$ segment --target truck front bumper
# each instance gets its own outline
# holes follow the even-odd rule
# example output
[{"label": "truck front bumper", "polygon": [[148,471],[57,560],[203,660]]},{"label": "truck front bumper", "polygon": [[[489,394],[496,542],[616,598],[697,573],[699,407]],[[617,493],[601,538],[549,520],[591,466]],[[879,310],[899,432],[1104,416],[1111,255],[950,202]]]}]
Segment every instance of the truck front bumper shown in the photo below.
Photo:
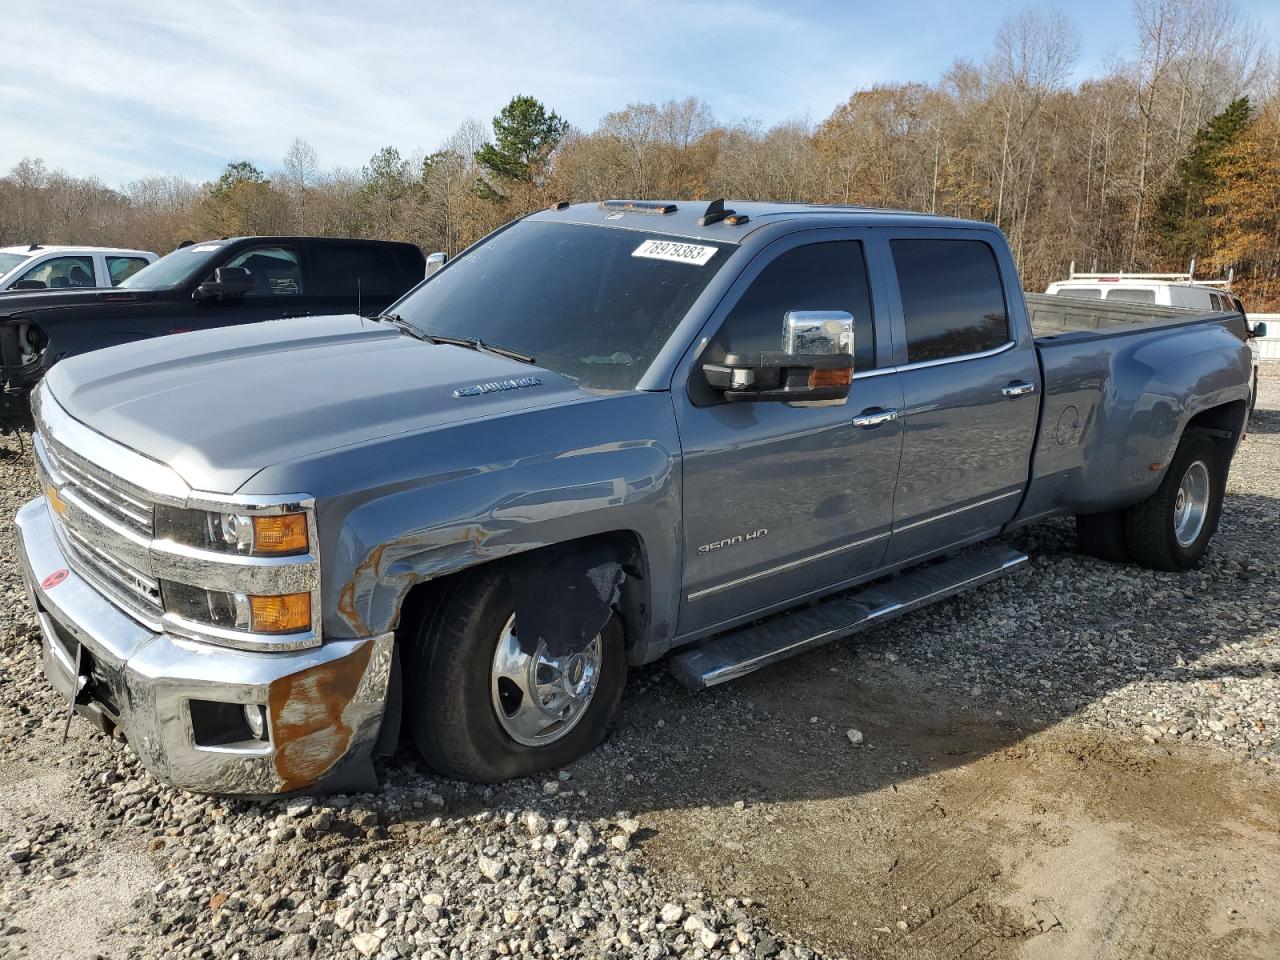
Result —
[{"label": "truck front bumper", "polygon": [[[260,653],[233,650],[151,631],[114,606],[75,572],[59,542],[44,499],[28,502],[15,517],[22,573],[41,628],[44,673],[68,705],[106,730],[121,729],[143,764],[160,779],[176,787],[217,794],[267,795],[297,791],[367,789],[374,785],[372,758],[384,714],[393,654],[393,634],[350,640],[329,640],[317,648],[294,652]],[[235,722],[247,705],[259,708],[267,725],[263,739],[235,734]]]}]

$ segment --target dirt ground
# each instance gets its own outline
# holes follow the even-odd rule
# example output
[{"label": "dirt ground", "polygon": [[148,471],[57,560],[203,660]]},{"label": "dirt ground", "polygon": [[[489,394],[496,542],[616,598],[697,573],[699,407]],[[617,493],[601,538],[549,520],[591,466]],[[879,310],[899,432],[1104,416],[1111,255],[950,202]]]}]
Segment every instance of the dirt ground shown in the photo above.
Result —
[{"label": "dirt ground", "polygon": [[739,743],[719,746],[735,759],[733,771],[719,770],[725,793],[817,777],[814,799],[746,804],[729,825],[718,807],[674,808],[655,815],[653,835],[643,849],[650,862],[711,886],[718,894],[753,898],[774,926],[813,944],[856,957],[1116,957],[1280,957],[1280,790],[1274,778],[1201,748],[1154,746],[1086,732],[1064,724],[1031,735],[1000,718],[923,700],[911,688],[853,687],[839,676],[815,690],[811,673],[799,685],[776,676],[745,694],[797,715],[813,713],[840,726],[856,718],[877,717],[861,729],[878,754],[869,765],[833,762],[790,740],[758,741],[748,727]]}]

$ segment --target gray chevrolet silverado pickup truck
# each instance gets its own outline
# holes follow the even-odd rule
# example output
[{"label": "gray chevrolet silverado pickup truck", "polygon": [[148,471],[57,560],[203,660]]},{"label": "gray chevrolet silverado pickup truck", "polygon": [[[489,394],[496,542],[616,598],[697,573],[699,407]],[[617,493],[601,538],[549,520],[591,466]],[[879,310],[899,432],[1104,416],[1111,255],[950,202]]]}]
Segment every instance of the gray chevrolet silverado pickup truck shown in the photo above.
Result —
[{"label": "gray chevrolet silverado pickup truck", "polygon": [[156,339],[73,357],[51,369],[35,396],[35,444],[44,495],[17,514],[26,582],[42,628],[46,675],[74,710],[123,735],[157,777],[191,790],[254,795],[372,785],[373,758],[393,749],[403,728],[441,774],[490,782],[562,765],[599,743],[620,706],[627,667],[669,655],[672,671],[694,689],[713,685],[997,577],[1028,559],[992,538],[1040,518],[1075,515],[1084,550],[1172,572],[1197,566],[1218,523],[1229,464],[1246,424],[1251,359],[1243,316],[1024,295],[1004,236],[990,224],[878,210],[765,203],[610,201],[542,210],[502,228],[439,269],[377,319],[313,316]]}]

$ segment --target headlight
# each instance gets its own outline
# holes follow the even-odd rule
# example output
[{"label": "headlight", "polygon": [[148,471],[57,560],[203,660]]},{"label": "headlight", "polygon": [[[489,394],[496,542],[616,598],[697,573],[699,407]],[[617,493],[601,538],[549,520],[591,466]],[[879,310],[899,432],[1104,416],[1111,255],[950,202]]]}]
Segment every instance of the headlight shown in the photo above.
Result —
[{"label": "headlight", "polygon": [[257,595],[219,591],[171,581],[162,581],[161,587],[167,611],[192,622],[207,624],[225,629],[264,634],[279,634],[300,632],[311,629],[311,593],[303,592],[275,595]]},{"label": "headlight", "polygon": [[199,548],[255,556],[284,556],[306,553],[310,548],[308,518],[304,511],[253,515],[179,508],[162,505],[156,508],[156,528],[157,536]]},{"label": "headlight", "polygon": [[220,535],[227,547],[237,552],[255,555],[278,555],[305,552],[309,547],[307,517],[301,513],[250,516],[238,514],[207,513],[211,539]]}]

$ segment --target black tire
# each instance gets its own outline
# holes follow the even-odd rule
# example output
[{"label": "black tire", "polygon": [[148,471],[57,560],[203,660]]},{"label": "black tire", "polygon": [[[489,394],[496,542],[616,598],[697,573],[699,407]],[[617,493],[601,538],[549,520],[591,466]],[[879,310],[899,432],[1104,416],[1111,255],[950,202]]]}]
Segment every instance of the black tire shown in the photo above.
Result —
[{"label": "black tire", "polygon": [[1112,563],[1128,563],[1130,558],[1126,536],[1126,510],[1114,510],[1102,513],[1076,516],[1076,527],[1079,552]]},{"label": "black tire", "polygon": [[[1202,562],[1210,541],[1218,526],[1226,484],[1226,457],[1213,439],[1203,433],[1193,431],[1184,436],[1156,493],[1146,500],[1130,508],[1126,516],[1126,536],[1130,557],[1141,565],[1155,570],[1182,571],[1197,568]],[[1207,469],[1209,481],[1207,512],[1198,536],[1187,545],[1180,544],[1175,533],[1174,518],[1178,491],[1184,477],[1197,463],[1203,463]]]},{"label": "black tire", "polygon": [[408,634],[408,672],[404,689],[405,708],[414,740],[426,763],[444,776],[476,782],[497,782],[564,766],[595,747],[604,739],[617,712],[625,685],[626,663],[625,643],[619,618],[615,615],[601,633],[603,645],[599,683],[580,720],[560,739],[542,746],[526,746],[511,738],[503,728],[493,707],[490,685],[493,660],[498,641],[515,608],[507,573],[497,566],[485,566],[437,590]]}]

